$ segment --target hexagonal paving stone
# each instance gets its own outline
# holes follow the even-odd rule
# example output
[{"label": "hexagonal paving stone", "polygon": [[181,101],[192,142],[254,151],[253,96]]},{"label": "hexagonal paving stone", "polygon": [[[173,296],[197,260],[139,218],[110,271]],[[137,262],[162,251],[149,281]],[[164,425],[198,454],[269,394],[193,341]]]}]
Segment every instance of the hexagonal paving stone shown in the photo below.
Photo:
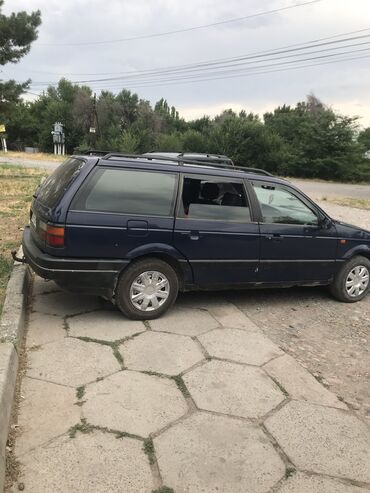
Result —
[{"label": "hexagonal paving stone", "polygon": [[189,337],[178,335],[148,331],[135,338],[124,343],[121,350],[126,367],[136,370],[152,371],[172,375],[176,375],[189,368],[204,358],[199,346]]},{"label": "hexagonal paving stone", "polygon": [[202,409],[238,416],[255,418],[262,416],[282,402],[285,397],[280,390],[274,383],[262,370],[258,368],[214,360],[185,374],[183,378],[197,406]]},{"label": "hexagonal paving stone", "polygon": [[254,322],[250,319],[240,310],[234,305],[225,301],[223,302],[219,302],[210,306],[209,311],[215,319],[219,321],[222,326],[229,328],[251,329],[254,330],[259,329]]},{"label": "hexagonal paving stone", "polygon": [[175,306],[173,309],[158,319],[150,321],[150,325],[153,330],[185,335],[195,336],[208,331],[219,326],[219,323],[205,310],[186,308],[188,309],[182,309]]},{"label": "hexagonal paving stone", "polygon": [[74,405],[76,401],[76,390],[55,384],[25,377],[22,381],[22,395],[25,399],[21,399],[18,422],[21,428],[21,432],[16,441],[16,452],[18,456],[64,433],[71,427],[79,422],[81,410],[78,406]]},{"label": "hexagonal paving stone", "polygon": [[261,430],[252,424],[224,416],[213,415],[206,413],[197,413],[171,427],[158,437],[154,439],[154,446],[160,470],[165,484],[170,485],[175,491],[197,493],[218,493],[222,492],[243,493],[249,492],[258,493],[267,492],[285,474],[285,467],[279,456]]},{"label": "hexagonal paving stone", "polygon": [[66,292],[62,292],[50,293],[36,296],[32,306],[33,311],[35,311],[53,315],[59,315],[63,316],[81,313],[93,310],[99,308],[101,305],[99,298],[95,297]]},{"label": "hexagonal paving stone", "polygon": [[346,405],[338,399],[336,395],[331,392],[321,384],[310,374],[308,370],[303,367],[293,358],[290,355],[286,354],[271,361],[264,366],[264,370],[281,385],[288,393],[292,399],[301,400],[331,407],[337,407],[343,409],[348,409]]},{"label": "hexagonal paving stone", "polygon": [[292,401],[266,420],[265,425],[298,468],[306,470],[370,483],[370,431],[368,427],[354,416],[342,410],[315,405],[302,402]]},{"label": "hexagonal paving stone", "polygon": [[25,455],[21,459],[23,466],[20,480],[24,483],[26,492],[31,493],[51,492],[56,493],[91,493],[123,492],[128,493],[148,493],[154,489],[153,481],[149,464],[146,456],[142,449],[142,442],[129,438],[116,439],[112,434],[96,431],[86,434],[77,433],[74,439],[65,436],[59,437],[47,445],[36,449]]},{"label": "hexagonal paving stone", "polygon": [[366,493],[366,490],[349,484],[344,483],[334,479],[313,475],[309,475],[298,472],[284,482],[280,489],[277,489],[278,493]]},{"label": "hexagonal paving stone", "polygon": [[126,319],[120,312],[116,311],[102,310],[80,315],[67,319],[69,330],[69,335],[77,337],[87,337],[100,340],[109,341],[114,341],[122,339],[147,330],[142,321],[135,321]]},{"label": "hexagonal paving stone", "polygon": [[262,365],[274,357],[285,353],[282,351],[259,331],[250,330],[226,329],[217,329],[197,337],[210,355],[216,357],[254,365]]},{"label": "hexagonal paving stone", "polygon": [[186,402],[174,381],[166,378],[157,377],[131,371],[124,371],[111,376],[103,380],[92,384],[87,387],[85,396],[86,402],[83,407],[83,413],[89,423],[99,426],[126,432],[144,437],[162,428],[173,421],[179,418],[187,412],[187,406]]},{"label": "hexagonal paving stone", "polygon": [[28,355],[29,365],[28,376],[44,380],[75,387],[82,385],[95,380],[99,377],[103,377],[117,371],[121,368],[110,347],[103,345],[94,343],[86,342],[71,338],[66,338],[60,341],[47,344],[41,349],[29,352]]},{"label": "hexagonal paving stone", "polygon": [[63,318],[38,312],[35,312],[30,314],[28,326],[27,338],[26,343],[27,347],[42,345],[51,342],[63,339],[67,336],[67,332],[66,332]]}]

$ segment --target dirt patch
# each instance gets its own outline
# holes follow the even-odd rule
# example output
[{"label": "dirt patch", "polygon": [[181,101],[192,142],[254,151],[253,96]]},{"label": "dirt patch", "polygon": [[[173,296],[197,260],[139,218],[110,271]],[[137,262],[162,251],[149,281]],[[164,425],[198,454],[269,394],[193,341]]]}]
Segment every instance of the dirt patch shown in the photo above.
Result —
[{"label": "dirt patch", "polygon": [[[20,432],[18,425],[19,406],[21,401],[23,398],[21,390],[21,386],[23,378],[26,374],[27,368],[27,357],[26,342],[28,322],[28,316],[30,307],[28,303],[25,326],[26,328],[22,341],[18,349],[18,371],[12,411],[11,415],[9,432],[7,440],[6,453],[6,472],[4,489],[4,493],[12,493],[14,490],[14,486],[18,480],[20,471],[20,464],[15,455],[15,446],[17,437]],[[19,489],[21,489],[23,485],[19,484]],[[28,300],[29,304],[32,300]]]}]

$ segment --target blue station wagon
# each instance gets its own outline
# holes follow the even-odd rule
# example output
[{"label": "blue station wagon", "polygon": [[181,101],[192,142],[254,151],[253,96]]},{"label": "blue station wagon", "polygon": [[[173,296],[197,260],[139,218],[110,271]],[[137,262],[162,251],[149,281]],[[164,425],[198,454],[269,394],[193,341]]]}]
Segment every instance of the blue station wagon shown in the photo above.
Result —
[{"label": "blue station wagon", "polygon": [[30,212],[30,224],[24,229],[23,244],[25,260],[40,277],[53,280],[67,290],[99,295],[112,300],[127,317],[134,319],[153,319],[164,313],[175,301],[179,291],[202,289],[216,289],[329,285],[333,295],[342,302],[360,301],[369,292],[370,250],[370,232],[332,219],[308,197],[287,181],[277,178],[262,170],[195,161],[180,156],[175,158],[122,155],[111,153],[102,156],[73,156],[60,165],[39,187],[35,193]]}]

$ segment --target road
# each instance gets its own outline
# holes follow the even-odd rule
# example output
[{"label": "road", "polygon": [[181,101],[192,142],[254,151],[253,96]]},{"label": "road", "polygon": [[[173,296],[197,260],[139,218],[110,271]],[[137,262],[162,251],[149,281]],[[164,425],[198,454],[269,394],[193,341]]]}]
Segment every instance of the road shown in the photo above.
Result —
[{"label": "road", "polygon": [[308,195],[314,198],[321,198],[326,196],[339,197],[346,197],[362,199],[370,199],[370,185],[348,184],[319,181],[303,180],[295,179],[290,181]]},{"label": "road", "polygon": [[40,161],[33,159],[28,159],[9,157],[5,157],[4,155],[0,157],[0,164],[8,164],[20,166],[36,168],[50,169],[54,169],[61,163],[50,161]]}]

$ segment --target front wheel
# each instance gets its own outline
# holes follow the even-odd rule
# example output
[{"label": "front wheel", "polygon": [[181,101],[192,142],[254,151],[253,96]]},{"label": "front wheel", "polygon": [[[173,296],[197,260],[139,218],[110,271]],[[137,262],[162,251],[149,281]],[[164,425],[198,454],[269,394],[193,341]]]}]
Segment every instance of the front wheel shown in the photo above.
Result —
[{"label": "front wheel", "polygon": [[333,295],[338,300],[350,303],[359,301],[365,297],[369,291],[370,287],[370,260],[365,257],[360,256],[356,256],[344,264],[336,275],[330,288]]},{"label": "front wheel", "polygon": [[124,271],[119,280],[116,291],[116,303],[118,307],[127,318],[138,320],[146,320],[158,318],[172,306],[177,297],[179,284],[177,275],[174,269],[168,264],[160,259],[152,258],[136,261]]}]

